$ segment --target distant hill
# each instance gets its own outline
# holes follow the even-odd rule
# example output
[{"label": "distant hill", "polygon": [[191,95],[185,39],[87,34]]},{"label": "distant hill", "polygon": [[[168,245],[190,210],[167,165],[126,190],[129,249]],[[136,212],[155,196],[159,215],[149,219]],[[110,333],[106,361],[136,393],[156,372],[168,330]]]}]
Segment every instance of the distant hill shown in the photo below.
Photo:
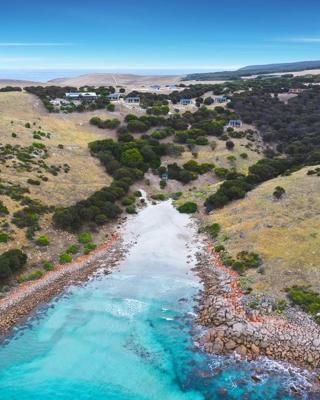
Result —
[{"label": "distant hill", "polygon": [[1,79],[1,76],[0,78],[0,88],[4,87],[9,86],[21,87],[22,88],[26,86],[36,86],[41,85],[39,86],[44,86],[47,84],[45,83],[40,82],[25,80],[7,79]]},{"label": "distant hill", "polygon": [[106,73],[94,73],[90,74],[87,74],[74,77],[64,78],[59,78],[48,81],[49,84],[63,86],[78,86],[76,87],[87,85],[98,86],[113,85],[111,86],[123,85],[128,86],[145,85],[158,84],[163,85],[176,83],[181,80],[181,76],[168,75],[166,76],[154,76],[144,75],[128,74]]},{"label": "distant hill", "polygon": [[293,72],[307,70],[320,69],[320,61],[300,61],[302,62],[284,63],[246,66],[239,69],[235,71],[226,71],[216,72],[200,73],[188,74],[183,80],[220,80],[235,79],[247,76],[264,74]]}]

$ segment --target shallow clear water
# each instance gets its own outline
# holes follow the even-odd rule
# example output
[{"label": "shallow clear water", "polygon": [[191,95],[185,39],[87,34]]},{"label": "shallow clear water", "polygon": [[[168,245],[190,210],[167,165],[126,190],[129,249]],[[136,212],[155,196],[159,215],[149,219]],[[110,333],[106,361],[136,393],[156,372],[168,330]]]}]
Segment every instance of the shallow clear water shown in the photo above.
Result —
[{"label": "shallow clear water", "polygon": [[[69,288],[67,292],[42,309],[0,346],[0,400],[49,399],[78,400],[105,399],[110,400],[193,399],[285,399],[290,398],[286,390],[289,375],[274,364],[266,365],[241,362],[231,359],[205,356],[194,348],[190,332],[193,315],[193,297],[201,287],[191,270],[194,263],[194,252],[202,245],[193,242],[189,217],[178,213],[168,201],[154,206],[148,206],[127,224],[124,234],[127,242],[135,242],[129,249],[127,257],[113,274],[106,275],[101,272],[84,285]],[[256,384],[251,378],[257,367],[263,368],[259,374],[263,380]]]}]

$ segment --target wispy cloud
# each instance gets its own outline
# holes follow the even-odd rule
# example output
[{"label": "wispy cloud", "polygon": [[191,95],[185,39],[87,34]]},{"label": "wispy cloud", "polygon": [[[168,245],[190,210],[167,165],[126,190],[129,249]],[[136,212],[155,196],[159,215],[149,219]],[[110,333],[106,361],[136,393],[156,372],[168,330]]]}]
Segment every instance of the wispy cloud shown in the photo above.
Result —
[{"label": "wispy cloud", "polygon": [[0,42],[0,47],[53,47],[66,46],[70,46],[74,45],[73,43],[63,42]]},{"label": "wispy cloud", "polygon": [[289,43],[306,43],[315,44],[319,43],[320,45],[320,36],[316,36],[314,37],[302,37],[284,38],[278,39],[277,41]]}]

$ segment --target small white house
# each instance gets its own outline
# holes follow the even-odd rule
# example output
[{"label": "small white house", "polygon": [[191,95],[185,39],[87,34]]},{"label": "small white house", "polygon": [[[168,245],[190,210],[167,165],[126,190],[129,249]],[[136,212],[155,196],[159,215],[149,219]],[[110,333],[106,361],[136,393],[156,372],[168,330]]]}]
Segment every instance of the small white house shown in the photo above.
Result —
[{"label": "small white house", "polygon": [[112,101],[116,101],[120,100],[121,96],[121,93],[113,93],[107,96],[108,101],[109,100]]},{"label": "small white house", "polygon": [[140,103],[140,97],[127,97],[126,99],[126,103],[130,104],[139,105]]},{"label": "small white house", "polygon": [[179,104],[185,106],[191,105],[193,104],[193,100],[191,99],[180,99],[180,100]]},{"label": "small white house", "polygon": [[70,100],[95,100],[99,97],[98,96],[95,92],[70,92],[65,94],[66,98],[67,98]]},{"label": "small white house", "polygon": [[226,96],[216,96],[218,97],[214,97],[216,98],[214,99],[216,103],[220,103],[219,104],[227,102],[227,100],[228,100]]},{"label": "small white house", "polygon": [[227,126],[228,127],[234,128],[238,128],[242,127],[242,121],[240,120],[230,120]]}]

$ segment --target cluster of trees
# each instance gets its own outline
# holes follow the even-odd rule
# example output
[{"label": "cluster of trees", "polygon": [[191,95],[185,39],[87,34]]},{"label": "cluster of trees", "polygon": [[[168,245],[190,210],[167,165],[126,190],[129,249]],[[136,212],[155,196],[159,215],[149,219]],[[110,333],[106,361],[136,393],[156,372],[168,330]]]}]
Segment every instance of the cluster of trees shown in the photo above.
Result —
[{"label": "cluster of trees", "polygon": [[30,240],[34,237],[34,233],[40,229],[39,220],[40,220],[40,216],[50,211],[52,211],[52,207],[47,206],[38,201],[29,198],[25,198],[22,203],[27,203],[27,205],[21,209],[13,213],[12,223],[16,225],[17,227],[22,228],[27,228],[27,236]]},{"label": "cluster of trees", "polygon": [[160,116],[144,115],[140,117],[136,117],[138,116],[131,114],[129,114],[125,117],[125,121],[127,124],[126,128],[128,132],[135,133],[144,133],[146,132],[153,127],[161,126],[165,126],[166,122],[165,118]]},{"label": "cluster of trees", "polygon": [[[81,101],[81,104],[76,105],[73,103],[66,105],[62,105],[61,108],[62,111],[69,112],[78,111],[76,112],[92,111],[97,109],[101,109],[105,108],[109,106],[113,106],[107,98],[108,95],[115,92],[115,88],[111,86],[107,87],[99,87],[97,88],[86,86],[79,88],[80,91],[92,91],[97,93],[99,97],[94,101]],[[59,98],[63,99],[65,97],[65,93],[70,92],[74,92],[78,91],[78,88],[70,86],[60,87],[62,86],[44,86],[32,86],[23,88],[29,93],[31,93],[39,97],[49,112],[59,112],[49,101]]]},{"label": "cluster of trees", "polygon": [[151,107],[147,108],[147,114],[160,115],[167,115],[169,112],[169,106],[167,105],[161,105],[155,104]]},{"label": "cluster of trees", "polygon": [[152,93],[146,92],[132,91],[125,97],[139,97],[140,99],[140,106],[143,108],[147,109],[151,107],[158,106],[167,106],[168,104],[168,95],[162,94]]},{"label": "cluster of trees", "polygon": [[320,295],[309,287],[305,286],[296,286],[296,285],[286,289],[289,298],[292,304],[300,306],[304,311],[309,313],[316,317],[316,321],[320,324],[320,319],[318,315],[317,315],[320,311]]},{"label": "cluster of trees", "polygon": [[224,264],[225,265],[229,266],[233,269],[240,274],[245,273],[248,269],[257,268],[261,266],[263,262],[261,256],[257,253],[253,252],[243,251],[239,252],[236,256],[236,258],[231,257],[225,250],[218,245],[218,250],[222,251],[221,259]]},{"label": "cluster of trees", "polygon": [[190,160],[181,167],[176,163],[170,164],[166,167],[162,166],[159,169],[159,175],[161,176],[165,173],[167,173],[169,179],[173,179],[181,182],[185,184],[189,182],[198,178],[198,175],[206,173],[214,169],[214,164],[208,163],[204,163],[200,164],[193,160]]},{"label": "cluster of trees", "polygon": [[21,92],[22,90],[22,88],[20,87],[7,86],[5,87],[0,88],[0,92],[11,92],[16,91]]},{"label": "cluster of trees", "polygon": [[115,129],[119,127],[120,125],[120,121],[117,119],[116,118],[103,120],[101,118],[97,117],[92,117],[89,122],[90,122],[90,124],[94,125],[102,129]]},{"label": "cluster of trees", "polygon": [[318,86],[308,89],[296,97],[291,99],[285,104],[279,100],[277,96],[272,96],[268,93],[252,92],[246,92],[234,95],[232,101],[229,105],[235,109],[245,123],[255,124],[261,133],[265,142],[277,143],[276,150],[301,163],[311,163],[320,162],[320,137],[319,135],[320,123],[319,117],[320,113],[320,89]]},{"label": "cluster of trees", "polygon": [[133,91],[127,95],[128,97],[132,97],[138,96],[140,99],[140,103],[142,107],[147,109],[152,107],[156,107],[162,105],[167,106],[169,99],[173,104],[177,104],[182,99],[189,99],[198,98],[206,93],[210,91],[217,95],[223,94],[225,89],[224,85],[216,84],[196,84],[194,85],[190,85],[186,87],[181,91],[176,90],[168,94],[147,93],[145,92]]},{"label": "cluster of trees", "polygon": [[286,159],[276,159],[263,159],[249,167],[249,172],[247,176],[234,172],[230,172],[226,175],[226,179],[220,186],[216,193],[212,194],[206,199],[205,204],[207,211],[209,212],[213,210],[224,206],[234,200],[244,198],[247,192],[253,189],[260,183],[273,178],[283,173],[294,166],[292,162]]},{"label": "cluster of trees", "polygon": [[169,179],[173,179],[181,182],[184,184],[188,183],[193,180],[197,179],[198,175],[197,173],[191,171],[179,166],[176,162],[172,164],[168,164],[167,169],[168,177]]},{"label": "cluster of trees", "polygon": [[109,174],[113,177],[113,181],[111,185],[96,192],[86,200],[81,201],[70,207],[61,208],[56,210],[53,217],[54,222],[57,227],[66,230],[73,231],[77,231],[85,224],[94,226],[103,224],[117,217],[122,211],[117,202],[124,198],[127,194],[131,185],[137,180],[142,179],[146,171],[150,168],[157,169],[160,165],[160,157],[168,153],[169,146],[166,144],[161,144],[156,140],[148,136],[138,139],[134,139],[131,135],[125,136],[117,142],[111,139],[101,140],[90,143],[89,147],[92,155],[97,157],[104,166]]},{"label": "cluster of trees", "polygon": [[187,202],[178,207],[178,211],[181,213],[191,214],[197,212],[198,208],[196,203],[192,202]]},{"label": "cluster of trees", "polygon": [[8,278],[14,273],[20,270],[26,264],[27,260],[27,255],[20,250],[18,249],[12,249],[1,254],[0,257],[0,280],[2,280]]},{"label": "cluster of trees", "polygon": [[151,134],[151,137],[158,140],[164,139],[168,137],[173,135],[175,132],[173,128],[167,127],[169,128],[165,128],[157,130]]}]

